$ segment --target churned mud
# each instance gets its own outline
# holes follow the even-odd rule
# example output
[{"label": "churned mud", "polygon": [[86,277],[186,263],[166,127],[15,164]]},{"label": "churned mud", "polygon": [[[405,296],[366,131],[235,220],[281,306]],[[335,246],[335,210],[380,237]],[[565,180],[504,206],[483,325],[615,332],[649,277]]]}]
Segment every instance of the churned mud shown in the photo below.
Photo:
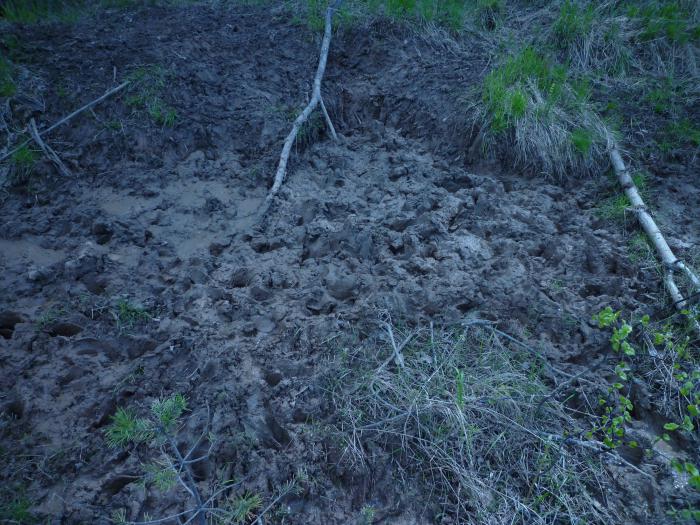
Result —
[{"label": "churned mud", "polygon": [[[487,66],[476,49],[467,52],[395,29],[341,32],[333,41],[323,93],[342,139],[335,143],[326,135],[322,118],[310,122],[297,144],[285,184],[262,225],[252,220],[269,187],[283,138],[309,93],[319,40],[284,14],[248,7],[218,9],[197,6],[177,9],[148,8],[134,13],[109,11],[97,20],[20,30],[45,108],[15,106],[17,122],[32,116],[45,125],[101,94],[139,66],[159,65],[169,73],[160,97],[178,113],[174,127],[164,127],[127,102],[128,93],[111,98],[47,138],[74,174],[63,179],[43,160],[29,185],[13,186],[0,203],[0,403],[13,420],[2,428],[3,484],[20,483],[35,505],[34,511],[54,523],[106,523],[113,509],[127,508],[131,516],[178,511],[182,503],[134,483],[142,469],[137,456],[106,447],[103,432],[116,408],[176,392],[186,394],[192,409],[182,441],[195,441],[209,412],[216,443],[211,462],[196,472],[203,486],[223,477],[242,479],[246,490],[269,496],[303,467],[318,480],[311,490],[285,501],[292,512],[285,523],[352,523],[367,500],[379,508],[392,499],[390,484],[358,487],[338,473],[314,427],[329,409],[315,381],[331,340],[386,313],[409,324],[447,323],[473,316],[495,321],[503,330],[537,348],[555,365],[574,374],[608,351],[607,336],[590,324],[590,316],[608,305],[629,310],[648,309],[664,296],[655,270],[631,261],[623,226],[600,219],[595,210],[606,182],[591,180],[554,181],[507,171],[494,164],[466,164],[469,133],[462,97],[480,81]],[[700,228],[697,189],[658,200],[676,248],[689,251]],[[653,482],[622,470],[632,487],[619,493],[630,505],[630,523],[662,517],[668,478]],[[384,514],[388,523],[431,522],[417,517],[409,501]]]}]

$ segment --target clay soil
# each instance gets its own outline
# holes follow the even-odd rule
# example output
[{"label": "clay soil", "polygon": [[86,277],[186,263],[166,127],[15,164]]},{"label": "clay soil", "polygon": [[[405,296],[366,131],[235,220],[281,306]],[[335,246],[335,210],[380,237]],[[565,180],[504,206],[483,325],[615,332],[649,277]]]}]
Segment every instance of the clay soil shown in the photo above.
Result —
[{"label": "clay soil", "polygon": [[[364,504],[372,504],[384,523],[433,523],[433,516],[423,515],[385,480],[379,482],[368,472],[343,473],[316,428],[329,416],[330,405],[316,381],[336,338],[362,337],[386,311],[406,325],[446,324],[472,316],[494,321],[504,331],[538,349],[557,367],[576,373],[609,352],[608,335],[591,325],[590,316],[609,305],[627,311],[668,315],[656,270],[632,261],[627,248],[631,226],[601,219],[595,210],[610,183],[607,179],[558,181],[525,175],[491,163],[467,164],[469,131],[463,98],[478,86],[488,66],[484,51],[392,26],[344,29],[333,38],[324,87],[325,99],[341,138],[333,143],[319,118],[308,126],[294,151],[287,181],[262,225],[252,220],[269,187],[281,146],[294,115],[307,99],[320,45],[318,36],[282,11],[242,6],[217,7],[143,8],[133,12],[111,10],[74,24],[13,27],[43,106],[17,100],[12,113],[18,124],[33,116],[43,127],[101,94],[141,66],[159,65],[169,73],[160,97],[178,113],[174,127],[157,125],[145,112],[128,104],[129,92],[110,98],[47,138],[72,171],[72,178],[61,177],[47,161],[41,160],[29,184],[10,186],[0,202],[0,401],[8,421],[2,428],[1,483],[32,501],[32,513],[49,523],[107,523],[113,510],[125,507],[132,517],[182,511],[182,498],[144,489],[136,481],[147,458],[105,446],[104,430],[118,406],[135,406],[177,391],[187,396],[190,408],[182,443],[195,441],[208,415],[216,442],[210,461],[196,472],[203,487],[221,477],[242,480],[242,488],[270,500],[279,486],[303,469],[316,481],[300,495],[286,498],[287,523],[355,523]],[[662,523],[673,489],[668,473],[653,471],[653,481],[624,466],[613,465],[614,502],[628,523]],[[680,250],[698,241],[700,210],[690,174],[674,174],[686,191],[659,200],[665,225]],[[652,413],[632,423],[647,429],[657,424]],[[128,316],[130,306],[148,313]],[[664,187],[661,175],[651,186]],[[641,456],[628,458],[643,467]]]}]

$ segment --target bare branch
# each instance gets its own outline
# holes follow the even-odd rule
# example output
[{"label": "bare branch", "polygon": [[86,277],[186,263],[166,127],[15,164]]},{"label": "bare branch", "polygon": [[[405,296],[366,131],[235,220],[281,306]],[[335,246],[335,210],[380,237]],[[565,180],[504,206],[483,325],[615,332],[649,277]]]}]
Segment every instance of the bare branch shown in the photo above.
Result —
[{"label": "bare branch", "polygon": [[[640,224],[655,248],[665,268],[664,283],[676,309],[681,312],[688,308],[688,301],[681,293],[674,279],[674,272],[679,269],[686,274],[697,291],[700,291],[700,280],[695,273],[680,260],[674,254],[650,213],[639,193],[638,189],[625,165],[617,146],[613,144],[609,154],[614,170],[623,189]],[[689,316],[696,332],[700,335],[700,323],[695,319]]]},{"label": "bare branch", "polygon": [[326,9],[324,36],[322,42],[318,66],[314,80],[311,100],[295,120],[290,132],[285,140],[273,184],[258,213],[258,222],[262,219],[268,210],[272,201],[277,194],[285,178],[287,165],[293,144],[302,126],[306,122],[313,111],[320,103],[332,134],[335,140],[337,136],[323,105],[321,97],[321,83],[325,71],[332,33],[332,17],[342,0],[336,0]]},{"label": "bare branch", "polygon": [[[126,81],[118,86],[108,91],[101,96],[64,117],[48,128],[38,133],[39,137],[45,135],[67,122],[79,114],[91,108],[102,101],[121,90],[125,87],[130,84],[130,81]],[[32,139],[27,139],[12,150],[0,157],[0,162],[4,161],[23,147],[27,145]]]},{"label": "bare branch", "polygon": [[52,148],[43,141],[40,136],[36,126],[35,120],[32,118],[29,125],[29,130],[32,138],[42,150],[48,159],[52,161],[62,175],[70,178],[72,174]]}]

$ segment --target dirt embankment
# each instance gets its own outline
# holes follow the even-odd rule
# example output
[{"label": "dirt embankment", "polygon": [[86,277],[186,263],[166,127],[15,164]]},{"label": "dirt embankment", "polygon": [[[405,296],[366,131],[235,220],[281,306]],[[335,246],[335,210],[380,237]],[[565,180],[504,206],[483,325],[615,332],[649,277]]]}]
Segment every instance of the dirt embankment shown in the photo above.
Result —
[{"label": "dirt embankment", "polygon": [[[47,163],[38,165],[32,188],[21,187],[3,196],[0,242],[1,377],[3,409],[15,419],[3,425],[3,483],[29,495],[37,513],[57,523],[105,523],[111,511],[124,506],[131,516],[177,510],[180,503],[134,484],[142,458],[105,447],[103,432],[116,408],[174,392],[186,393],[193,410],[182,440],[195,440],[209,408],[217,444],[210,463],[197,474],[204,485],[222,477],[244,479],[245,490],[268,495],[303,467],[317,482],[304,496],[288,500],[292,523],[350,523],[365,502],[389,506],[392,491],[363,479],[362,487],[339,474],[314,430],[328,408],[314,379],[323,365],[327,341],[388,311],[406,323],[452,322],[471,315],[495,321],[507,332],[528,342],[564,370],[576,371],[607,351],[606,336],[589,325],[590,315],[608,305],[635,311],[661,294],[655,272],[630,263],[622,231],[594,214],[600,185],[595,181],[552,182],[504,172],[494,165],[466,166],[463,153],[467,134],[460,99],[482,77],[486,63],[478,48],[470,54],[398,31],[385,35],[351,30],[333,41],[324,91],[342,141],[329,142],[320,119],[308,126],[292,162],[288,179],[263,229],[252,225],[252,215],[266,194],[281,143],[294,113],[308,94],[318,47],[310,31],[251,6],[220,10],[201,6],[172,10],[154,8],[126,14],[115,11],[76,25],[17,29],[46,107],[43,113],[16,103],[17,122],[30,114],[46,124],[97,95],[138,66],[158,64],[169,72],[161,98],[178,113],[174,128],[159,126],[124,97],[113,98],[50,137],[53,145],[75,174],[71,181],[55,176]],[[653,491],[644,495],[632,520],[661,513],[665,493]],[[698,210],[679,200],[667,208],[685,217],[684,228],[699,224]],[[392,522],[410,523],[415,510],[405,501]]]}]

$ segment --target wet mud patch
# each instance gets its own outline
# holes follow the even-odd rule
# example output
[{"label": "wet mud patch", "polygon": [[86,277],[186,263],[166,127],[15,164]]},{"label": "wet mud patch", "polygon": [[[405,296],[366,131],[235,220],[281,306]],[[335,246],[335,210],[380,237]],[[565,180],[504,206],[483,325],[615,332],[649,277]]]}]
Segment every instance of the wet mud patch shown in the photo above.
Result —
[{"label": "wet mud patch", "polygon": [[[35,191],[11,192],[0,203],[4,227],[0,239],[0,357],[4,441],[10,444],[2,479],[24,487],[36,514],[67,523],[106,523],[112,511],[125,507],[133,518],[182,510],[183,501],[137,484],[141,457],[105,447],[104,431],[118,407],[150,404],[153,399],[179,391],[187,396],[191,410],[181,436],[183,443],[196,440],[207,417],[216,442],[210,463],[196,475],[203,491],[220,479],[242,480],[242,489],[272,499],[277,487],[304,471],[312,478],[302,494],[283,501],[292,523],[352,523],[365,505],[382,505],[382,518],[391,523],[429,523],[411,502],[397,496],[388,462],[382,472],[341,471],[321,430],[333,411],[318,379],[328,366],[328,351],[370,340],[374,320],[387,313],[408,325],[450,324],[474,317],[488,320],[534,348],[559,368],[575,374],[608,352],[606,335],[591,325],[590,316],[608,305],[634,311],[661,293],[656,277],[629,260],[622,231],[595,215],[597,184],[581,184],[579,188],[504,172],[491,165],[467,166],[463,155],[467,141],[460,103],[461,91],[479,80],[484,63],[407,33],[378,35],[350,31],[336,38],[324,88],[342,140],[333,144],[320,126],[295,152],[288,177],[264,224],[256,226],[252,217],[265,197],[288,123],[306,98],[319,44],[308,31],[257,7],[144,9],[138,15],[116,11],[78,25],[23,29],[34,66],[50,87],[65,82],[74,87],[67,98],[48,90],[41,122],[51,122],[100,93],[118,76],[153,63],[169,71],[162,98],[178,114],[174,126],[164,128],[117,96],[55,134],[56,148],[76,175],[72,180],[57,179],[48,166]],[[630,520],[659,513],[664,493],[650,494]]]}]

